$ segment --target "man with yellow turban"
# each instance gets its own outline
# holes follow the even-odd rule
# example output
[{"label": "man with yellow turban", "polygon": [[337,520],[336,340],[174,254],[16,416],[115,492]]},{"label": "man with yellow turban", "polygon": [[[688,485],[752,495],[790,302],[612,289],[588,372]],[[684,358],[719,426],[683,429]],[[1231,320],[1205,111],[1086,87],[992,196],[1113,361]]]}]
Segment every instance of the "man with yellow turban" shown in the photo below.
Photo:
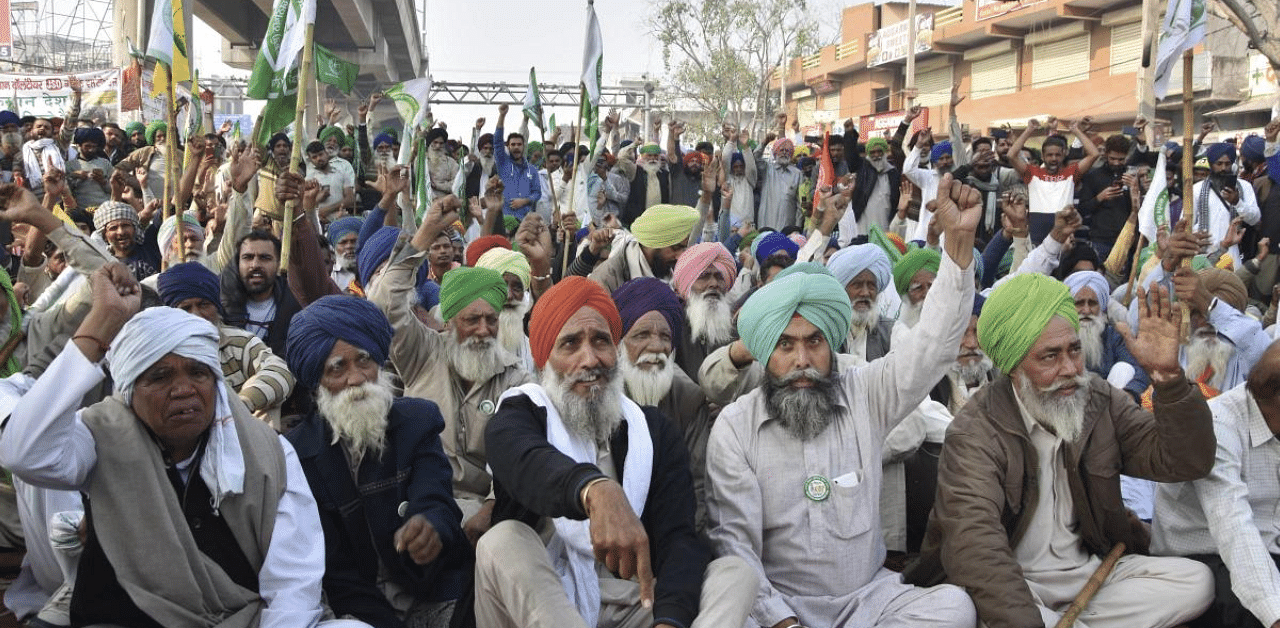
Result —
[{"label": "man with yellow turban", "polygon": [[1154,415],[1135,404],[1128,394],[1086,370],[1077,329],[1077,310],[1067,286],[1047,276],[1028,272],[999,285],[985,302],[977,324],[978,342],[1002,374],[973,395],[951,424],[940,456],[936,498],[920,560],[906,571],[907,580],[918,583],[948,582],[964,587],[972,597],[981,621],[990,628],[1054,625],[1102,563],[1102,556],[1121,543],[1125,553],[1090,603],[1081,624],[1091,628],[1128,626],[1169,627],[1197,618],[1213,599],[1213,576],[1203,564],[1188,559],[1145,557],[1149,535],[1122,503],[1120,474],[1166,483],[1203,478],[1213,467],[1215,442],[1209,406],[1178,365],[1180,308],[1172,305],[1164,288],[1136,295],[1141,315],[1141,334],[1126,337],[1131,351],[1156,386]]},{"label": "man with yellow turban", "polygon": [[504,349],[518,357],[526,369],[533,373],[533,362],[528,340],[525,330],[525,319],[533,304],[533,295],[530,289],[532,273],[529,261],[524,254],[508,248],[492,248],[480,256],[473,266],[494,270],[500,273],[507,287],[507,297],[499,313],[498,340]]},{"label": "man with yellow turban", "polygon": [[440,440],[453,468],[453,491],[463,515],[463,528],[472,542],[487,528],[493,501],[486,501],[491,489],[483,431],[503,391],[531,380],[531,376],[516,356],[503,349],[497,340],[499,314],[507,299],[507,286],[498,270],[462,267],[445,272],[440,290],[439,319],[445,323],[444,331],[433,330],[419,320],[412,309],[416,274],[436,236],[455,219],[455,207],[447,197],[435,200],[412,239],[402,236],[378,280],[373,282],[367,297],[386,315],[395,331],[388,356],[403,380],[405,396],[433,400],[446,420]]},{"label": "man with yellow turban", "polygon": [[692,234],[699,221],[699,213],[694,207],[660,204],[648,208],[631,226],[631,234],[620,233],[615,238],[609,257],[591,272],[590,277],[609,291],[615,290],[628,281],[642,277],[655,277],[665,280],[671,277],[675,262],[685,249]]},{"label": "man with yellow turban", "polygon": [[743,560],[731,556],[715,559],[694,528],[695,497],[684,440],[676,424],[654,407],[642,407],[625,396],[617,362],[624,321],[608,292],[584,277],[570,276],[547,291],[536,303],[530,319],[531,343],[542,384],[531,383],[508,390],[485,432],[497,501],[492,528],[481,537],[476,550],[475,585],[475,624],[486,628],[537,627],[640,626],[706,628],[744,625],[759,579]]},{"label": "man with yellow turban", "polygon": [[708,508],[712,525],[711,537],[720,555],[740,556],[766,577],[751,608],[754,624],[773,628],[799,625],[971,627],[976,623],[973,605],[965,591],[951,586],[916,588],[902,584],[899,575],[881,566],[887,553],[881,529],[882,446],[888,433],[916,408],[955,361],[974,298],[974,261],[972,243],[981,208],[979,196],[971,188],[956,186],[955,197],[939,204],[939,220],[946,230],[946,253],[926,302],[920,329],[882,359],[856,367],[837,357],[836,349],[847,337],[852,314],[845,286],[828,272],[807,263],[792,267],[751,296],[738,313],[739,340],[729,346],[730,360],[744,370],[754,360],[765,367],[764,382],[723,409],[713,426],[707,452]]}]

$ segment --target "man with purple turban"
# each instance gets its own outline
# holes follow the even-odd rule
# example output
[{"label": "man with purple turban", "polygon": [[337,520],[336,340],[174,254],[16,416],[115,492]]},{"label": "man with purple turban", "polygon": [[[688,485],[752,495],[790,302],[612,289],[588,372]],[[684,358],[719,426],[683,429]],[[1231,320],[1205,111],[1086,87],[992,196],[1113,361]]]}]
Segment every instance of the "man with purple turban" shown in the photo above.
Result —
[{"label": "man with purple turban", "polygon": [[[485,432],[497,501],[493,527],[481,537],[476,550],[475,611],[477,625],[489,628],[523,627],[532,628],[640,625],[661,628],[743,626],[757,585],[756,575],[738,557],[715,559],[695,531],[693,485],[683,439],[674,423],[652,407],[643,408],[625,395],[617,364],[624,321],[610,296],[598,283],[573,275],[552,287],[535,303],[530,322],[531,346],[543,380],[508,390]],[[661,325],[670,325],[660,313]]]},{"label": "man with purple turban", "polygon": [[435,402],[410,396],[396,397],[391,372],[385,370],[393,332],[385,315],[369,302],[350,295],[330,295],[317,300],[294,316],[288,334],[289,364],[303,386],[316,392],[316,410],[288,434],[319,508],[325,546],[324,590],[330,606],[337,616],[350,616],[375,626],[445,626],[463,586],[467,541],[461,529],[461,514],[452,496],[450,465],[439,440],[445,422]]},{"label": "man with purple turban", "polygon": [[685,373],[696,382],[699,368],[707,355],[734,339],[734,325],[731,304],[734,297],[730,295],[737,273],[736,263],[728,250],[719,242],[704,242],[685,250],[678,259],[673,272],[672,287],[684,303],[683,329],[679,335],[680,342],[676,360]]},{"label": "man with purple turban", "polygon": [[[779,138],[770,146],[765,148],[758,168],[760,184],[758,218],[758,226],[781,230],[785,227],[800,224],[797,190],[803,174],[793,163],[794,146],[791,140],[785,138],[785,128],[779,130]],[[785,127],[785,113],[779,113],[780,126]]]}]

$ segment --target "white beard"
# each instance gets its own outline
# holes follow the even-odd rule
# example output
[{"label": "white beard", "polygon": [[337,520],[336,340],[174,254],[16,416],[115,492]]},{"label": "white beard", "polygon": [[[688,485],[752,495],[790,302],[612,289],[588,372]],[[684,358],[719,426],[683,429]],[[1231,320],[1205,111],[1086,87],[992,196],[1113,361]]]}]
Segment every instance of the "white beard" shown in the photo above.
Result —
[{"label": "white beard", "polygon": [[428,163],[432,165],[436,165],[446,158],[443,148],[439,149],[428,147],[426,154]]},{"label": "white beard", "polygon": [[619,361],[619,368],[627,395],[640,406],[656,406],[669,394],[674,376],[675,370],[673,355],[650,352],[642,354],[638,360],[642,364],[658,364],[659,368],[643,368],[633,362],[626,345],[621,345]]},{"label": "white beard", "polygon": [[704,341],[717,347],[726,344],[732,339],[734,324],[730,305],[720,293],[716,292],[717,297],[709,298],[706,292],[700,293],[690,291],[686,309],[686,313],[694,341]]},{"label": "white beard", "polygon": [[[606,442],[622,421],[621,399],[624,393],[623,379],[618,376],[618,367],[609,368],[599,367],[585,371],[569,380],[563,380],[548,363],[542,370],[542,386],[558,412],[565,427],[569,432],[585,440],[599,444]],[[570,390],[574,384],[592,377],[599,377],[585,398]]]},{"label": "white beard", "polygon": [[1089,369],[1097,369],[1101,367],[1103,356],[1103,333],[1105,329],[1105,321],[1091,317],[1081,317],[1079,321],[1080,327],[1078,334],[1086,365]]},{"label": "white beard", "polygon": [[989,372],[994,367],[992,359],[980,350],[977,350],[981,357],[975,361],[962,362],[958,359],[951,367],[951,372],[967,386],[972,387],[986,382]]},{"label": "white beard", "polygon": [[493,174],[495,162],[495,158],[491,156],[487,157],[481,155],[479,158],[479,162],[482,168],[482,176],[486,179]]},{"label": "white beard", "polygon": [[1187,375],[1191,380],[1196,380],[1209,368],[1213,368],[1213,375],[1207,383],[1215,388],[1221,389],[1221,385],[1225,377],[1227,362],[1234,352],[1233,346],[1214,335],[1203,335],[1196,333],[1185,348],[1185,354],[1187,366]]},{"label": "white beard", "polygon": [[922,311],[924,301],[923,298],[919,304],[911,304],[909,297],[903,300],[898,320],[909,328],[913,328],[919,321]]},{"label": "white beard", "polygon": [[884,173],[889,169],[890,165],[887,156],[883,156],[878,159],[870,159],[868,160],[878,173]]},{"label": "white beard", "polygon": [[449,339],[447,344],[450,363],[455,373],[464,380],[474,383],[484,382],[503,369],[502,350],[495,338],[485,338],[471,337],[460,343],[457,339],[456,330],[449,329],[445,331]]},{"label": "white beard", "polygon": [[519,355],[525,338],[524,325],[524,319],[531,307],[531,294],[526,291],[524,300],[515,306],[505,305],[499,315],[498,338],[503,348],[514,355]]},{"label": "white beard", "polygon": [[388,371],[380,370],[377,381],[364,383],[358,386],[351,386],[335,394],[323,386],[317,387],[317,406],[319,413],[331,427],[334,435],[332,443],[344,442],[354,462],[360,460],[366,452],[372,452],[375,457],[380,456],[385,446],[388,413],[394,400],[392,377]]},{"label": "white beard", "polygon": [[1047,389],[1038,389],[1024,373],[1018,372],[1015,377],[1019,399],[1033,419],[1043,427],[1067,442],[1075,442],[1082,432],[1085,406],[1088,398],[1088,377],[1082,374],[1072,378],[1078,387],[1070,397],[1060,397],[1056,391],[1064,384],[1056,383]]},{"label": "white beard", "polygon": [[860,310],[852,307],[851,331],[856,330],[866,330],[875,325],[879,318],[879,312],[876,301],[872,300],[868,309],[864,310]]},{"label": "white beard", "polygon": [[650,162],[646,161],[641,161],[639,165],[651,179],[656,178],[657,174],[661,168],[661,161]]},{"label": "white beard", "polygon": [[340,268],[345,271],[356,273],[358,260],[356,254],[352,253],[350,254],[338,255],[337,258]]}]

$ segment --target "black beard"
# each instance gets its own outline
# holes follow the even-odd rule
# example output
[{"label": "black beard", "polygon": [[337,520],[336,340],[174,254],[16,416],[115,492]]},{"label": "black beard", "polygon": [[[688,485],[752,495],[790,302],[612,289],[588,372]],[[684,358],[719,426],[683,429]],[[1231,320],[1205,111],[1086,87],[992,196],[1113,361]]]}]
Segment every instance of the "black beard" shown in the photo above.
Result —
[{"label": "black beard", "polygon": [[673,265],[668,262],[659,255],[655,254],[650,264],[654,277],[661,279],[665,279],[671,275],[673,270]]},{"label": "black beard", "polygon": [[[802,441],[808,441],[822,434],[839,413],[837,405],[838,391],[834,370],[825,377],[819,377],[814,369],[797,371],[778,379],[769,372],[763,385],[766,399],[766,408],[770,417],[778,419],[791,435]],[[794,388],[789,385],[801,376],[809,378],[815,384],[810,388]]]}]

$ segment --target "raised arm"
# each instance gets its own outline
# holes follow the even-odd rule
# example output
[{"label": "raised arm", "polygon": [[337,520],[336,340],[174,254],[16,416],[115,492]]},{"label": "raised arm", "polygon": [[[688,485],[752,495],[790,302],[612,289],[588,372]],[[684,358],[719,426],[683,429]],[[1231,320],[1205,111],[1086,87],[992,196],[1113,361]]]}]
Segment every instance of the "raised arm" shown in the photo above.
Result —
[{"label": "raised arm", "polygon": [[1087,136],[1081,127],[1081,123],[1088,124],[1092,122],[1088,115],[1083,118],[1072,122],[1070,129],[1077,139],[1081,141],[1085,155],[1077,165],[1078,172],[1082,175],[1090,170],[1093,164],[1098,158],[1100,154],[1099,150],[1093,140]]},{"label": "raised arm", "polygon": [[1024,145],[1031,135],[1040,128],[1040,122],[1036,119],[1032,119],[1028,121],[1027,126],[1014,142],[1011,146],[1007,154],[1010,163],[1015,170],[1020,176],[1024,175],[1029,165],[1022,159],[1021,154]]}]

